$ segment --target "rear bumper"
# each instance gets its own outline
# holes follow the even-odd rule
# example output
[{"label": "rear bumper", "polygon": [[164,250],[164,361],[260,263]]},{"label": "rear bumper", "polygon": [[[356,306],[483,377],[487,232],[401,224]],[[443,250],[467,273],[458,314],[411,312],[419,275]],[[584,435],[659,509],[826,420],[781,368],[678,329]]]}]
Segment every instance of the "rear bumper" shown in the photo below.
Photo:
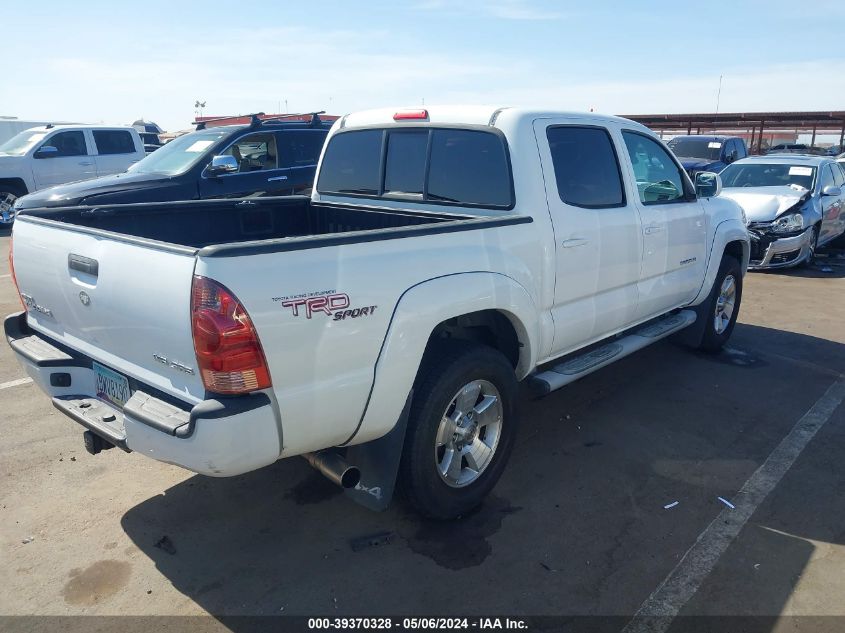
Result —
[{"label": "rear bumper", "polygon": [[810,251],[810,242],[813,228],[809,228],[799,235],[791,237],[780,238],[773,241],[764,249],[751,247],[758,258],[753,257],[749,264],[750,270],[785,268],[795,266],[806,260]]},{"label": "rear bumper", "polygon": [[95,377],[92,360],[28,329],[25,312],[7,316],[4,324],[7,340],[27,373],[40,388],[51,397],[55,407],[106,441],[127,451],[134,451],[163,462],[177,465],[202,474],[221,477],[242,474],[272,463],[280,457],[281,438],[274,408],[267,393],[259,392],[243,396],[211,398],[195,404],[183,402],[142,384],[135,389],[130,399],[122,409],[96,398]]}]

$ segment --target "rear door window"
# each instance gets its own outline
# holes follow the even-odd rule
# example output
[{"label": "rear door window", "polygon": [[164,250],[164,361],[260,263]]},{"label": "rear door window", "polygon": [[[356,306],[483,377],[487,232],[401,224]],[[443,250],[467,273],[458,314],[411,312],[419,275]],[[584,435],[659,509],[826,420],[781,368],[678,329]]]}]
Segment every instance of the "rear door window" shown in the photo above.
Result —
[{"label": "rear door window", "polygon": [[316,165],[326,137],[327,132],[318,130],[301,130],[297,131],[288,131],[277,133],[280,167],[307,167]]},{"label": "rear door window", "polygon": [[606,129],[593,127],[556,126],[547,128],[547,137],[552,158],[559,196],[564,203],[585,208],[602,208],[624,206],[625,200],[617,156],[611,139]]},{"label": "rear door window", "polygon": [[[426,127],[385,130],[359,130],[337,133],[331,140],[325,153],[317,188],[320,193],[349,193],[368,196],[409,198],[438,204],[506,208],[513,207],[512,181],[507,151],[503,138],[494,132]],[[380,172],[384,155],[384,175]]]},{"label": "rear door window", "polygon": [[124,130],[94,130],[93,134],[98,154],[102,155],[134,153],[136,149],[131,133]]}]

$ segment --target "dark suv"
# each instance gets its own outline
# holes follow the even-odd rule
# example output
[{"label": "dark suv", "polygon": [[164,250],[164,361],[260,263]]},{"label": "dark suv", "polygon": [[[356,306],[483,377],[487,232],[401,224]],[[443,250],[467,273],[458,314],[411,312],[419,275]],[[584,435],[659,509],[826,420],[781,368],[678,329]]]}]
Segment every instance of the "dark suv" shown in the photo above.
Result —
[{"label": "dark suv", "polygon": [[333,121],[323,120],[315,113],[308,121],[292,122],[281,119],[263,119],[253,114],[250,125],[222,125],[206,128],[206,123],[198,123],[196,131],[176,138],[134,165],[125,173],[52,187],[20,198],[15,202],[15,210],[34,207],[153,202],[262,195],[284,195],[310,192],[318,159],[328,131]]},{"label": "dark suv", "polygon": [[748,156],[748,152],[744,139],[737,137],[706,135],[691,135],[687,136],[677,136],[668,141],[667,145],[679,159],[685,169],[693,180],[698,172],[706,171],[718,173],[731,163]]}]

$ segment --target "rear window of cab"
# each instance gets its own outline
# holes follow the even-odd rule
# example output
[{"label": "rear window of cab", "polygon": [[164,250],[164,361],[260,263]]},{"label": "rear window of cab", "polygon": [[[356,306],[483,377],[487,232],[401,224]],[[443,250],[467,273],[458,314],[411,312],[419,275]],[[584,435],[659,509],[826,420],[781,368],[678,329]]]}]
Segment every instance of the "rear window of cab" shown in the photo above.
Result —
[{"label": "rear window of cab", "polygon": [[423,202],[436,204],[504,209],[511,209],[514,203],[511,171],[507,148],[502,135],[490,131],[442,128],[404,128],[398,129],[368,129],[339,132],[332,137],[325,151],[316,189],[322,193]]}]

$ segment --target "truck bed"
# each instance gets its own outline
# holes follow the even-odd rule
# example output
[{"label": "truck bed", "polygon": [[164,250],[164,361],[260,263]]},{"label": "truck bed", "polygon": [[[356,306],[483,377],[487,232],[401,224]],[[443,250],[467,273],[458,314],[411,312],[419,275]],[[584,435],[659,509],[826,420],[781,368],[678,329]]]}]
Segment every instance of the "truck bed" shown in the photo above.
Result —
[{"label": "truck bed", "polygon": [[22,216],[56,221],[79,227],[199,249],[209,246],[302,237],[309,237],[363,231],[373,231],[470,220],[479,217],[468,215],[405,211],[362,206],[348,207],[314,203],[306,196],[291,196],[279,198],[261,198],[241,200],[211,200],[113,205],[98,207],[73,207],[34,209],[22,212]]}]

